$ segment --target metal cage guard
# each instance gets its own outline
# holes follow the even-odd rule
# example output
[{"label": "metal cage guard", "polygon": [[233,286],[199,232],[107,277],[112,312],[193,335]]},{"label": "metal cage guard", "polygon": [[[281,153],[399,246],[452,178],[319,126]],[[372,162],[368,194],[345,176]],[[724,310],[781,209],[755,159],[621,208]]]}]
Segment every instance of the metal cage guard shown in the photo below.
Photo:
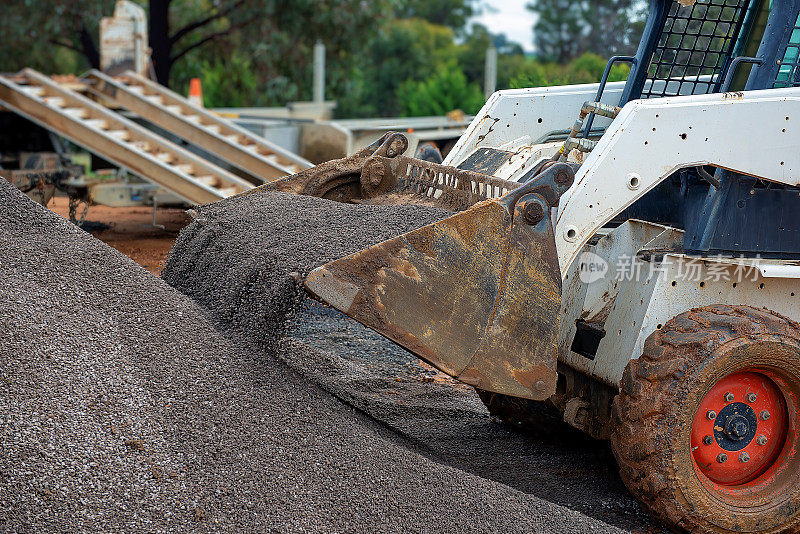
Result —
[{"label": "metal cage guard", "polygon": [[630,76],[620,101],[620,107],[632,100],[643,98],[654,98],[684,94],[705,94],[719,91],[727,70],[737,51],[741,37],[747,34],[755,12],[760,9],[763,0],[701,0],[689,7],[672,0],[652,0],[642,40],[633,62]]}]

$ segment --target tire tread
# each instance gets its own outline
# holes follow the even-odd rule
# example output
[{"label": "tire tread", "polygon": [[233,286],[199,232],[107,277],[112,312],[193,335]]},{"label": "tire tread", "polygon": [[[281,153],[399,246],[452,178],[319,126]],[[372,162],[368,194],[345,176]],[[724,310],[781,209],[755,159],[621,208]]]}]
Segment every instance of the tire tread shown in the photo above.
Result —
[{"label": "tire tread", "polygon": [[686,507],[676,493],[676,488],[662,475],[663,446],[651,430],[664,421],[666,412],[674,401],[675,390],[681,378],[691,369],[704,363],[720,345],[736,338],[767,334],[789,336],[800,342],[800,330],[795,322],[776,313],[747,306],[716,305],[696,309],[680,314],[648,338],[640,358],[628,363],[621,384],[621,392],[613,402],[611,443],[624,483],[653,515],[682,530],[689,532],[713,532],[715,527]]}]

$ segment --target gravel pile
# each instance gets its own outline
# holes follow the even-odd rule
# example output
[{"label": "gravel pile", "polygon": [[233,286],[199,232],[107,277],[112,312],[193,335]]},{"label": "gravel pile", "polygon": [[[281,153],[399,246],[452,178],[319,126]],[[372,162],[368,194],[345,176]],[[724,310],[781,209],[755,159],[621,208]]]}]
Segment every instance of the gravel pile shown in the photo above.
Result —
[{"label": "gravel pile", "polygon": [[270,354],[241,337],[217,329],[201,307],[137,265],[0,181],[0,518],[0,530],[14,532],[97,530],[104,531],[431,531],[610,532],[606,526],[501,485],[431,461],[414,450],[413,445],[303,379]]},{"label": "gravel pile", "polygon": [[[396,206],[346,205],[312,197],[260,192],[198,208],[197,221],[182,232],[163,275],[170,283],[214,311],[223,324],[237,326],[289,366],[329,392],[412,441],[437,462],[451,465],[628,529],[649,525],[649,519],[618,479],[618,469],[606,444],[586,440],[582,434],[563,428],[552,428],[545,439],[532,439],[492,422],[473,389],[422,367],[416,357],[345,316],[298,293],[288,273],[294,271],[304,275],[317,266],[449,215],[449,211],[411,205]],[[283,333],[276,347],[274,341],[277,332]]]},{"label": "gravel pile", "polygon": [[214,313],[220,322],[238,329],[269,350],[274,350],[285,321],[305,301],[305,294],[289,274],[293,272],[303,278],[314,268],[372,245],[448,216],[451,212],[436,208],[411,205],[400,206],[348,205],[319,198],[267,191],[257,191],[197,208],[195,221],[181,231],[161,276],[171,285]]},{"label": "gravel pile", "polygon": [[436,461],[502,484],[626,530],[655,534],[670,531],[649,516],[627,490],[618,475],[619,469],[607,442],[595,441],[564,423],[533,434],[518,431],[492,418],[472,388],[434,372],[404,350],[336,311],[311,301],[311,305],[290,321],[278,355],[287,365],[334,395],[424,448],[424,453]]}]

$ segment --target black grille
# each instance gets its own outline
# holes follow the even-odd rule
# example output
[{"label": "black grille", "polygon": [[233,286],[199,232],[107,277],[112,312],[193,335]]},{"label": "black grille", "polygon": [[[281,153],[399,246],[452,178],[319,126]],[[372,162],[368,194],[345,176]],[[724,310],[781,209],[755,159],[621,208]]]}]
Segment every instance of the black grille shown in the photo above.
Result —
[{"label": "black grille", "polygon": [[665,21],[664,29],[654,50],[648,70],[648,77],[642,92],[642,98],[711,93],[717,90],[743,22],[750,0],[699,0],[691,6],[682,6],[678,1],[674,2]]},{"label": "black grille", "polygon": [[783,60],[780,62],[775,82],[773,88],[800,87],[800,16],[799,16],[790,35],[789,42]]}]

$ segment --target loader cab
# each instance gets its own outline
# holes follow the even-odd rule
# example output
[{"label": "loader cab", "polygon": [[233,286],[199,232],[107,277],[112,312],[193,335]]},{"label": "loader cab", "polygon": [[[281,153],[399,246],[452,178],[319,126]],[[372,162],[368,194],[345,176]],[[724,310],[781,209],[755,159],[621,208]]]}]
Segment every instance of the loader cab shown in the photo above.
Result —
[{"label": "loader cab", "polygon": [[[694,1],[652,0],[645,30],[636,55],[630,59],[632,68],[619,105],[624,105],[632,100],[715,93],[773,89],[800,87],[800,0],[700,0]],[[633,217],[685,229],[684,248],[689,253],[705,255],[757,256],[779,258],[800,258],[800,220],[793,215],[799,208],[800,191],[794,187],[784,186],[711,167],[682,169],[621,214],[614,222],[618,224]]]},{"label": "loader cab", "polygon": [[684,6],[680,1],[652,1],[644,34],[632,63],[631,74],[621,99],[622,105],[633,99],[713,93],[720,90],[726,69],[730,64],[735,49],[740,42],[739,36],[747,33],[754,9],[763,0],[710,0],[697,2],[690,6]]},{"label": "loader cab", "polygon": [[613,62],[626,61],[631,62],[631,71],[620,101],[620,107],[633,100],[686,95],[696,95],[730,91],[759,90],[800,86],[800,0],[652,0],[645,29],[636,56],[611,58]]}]

